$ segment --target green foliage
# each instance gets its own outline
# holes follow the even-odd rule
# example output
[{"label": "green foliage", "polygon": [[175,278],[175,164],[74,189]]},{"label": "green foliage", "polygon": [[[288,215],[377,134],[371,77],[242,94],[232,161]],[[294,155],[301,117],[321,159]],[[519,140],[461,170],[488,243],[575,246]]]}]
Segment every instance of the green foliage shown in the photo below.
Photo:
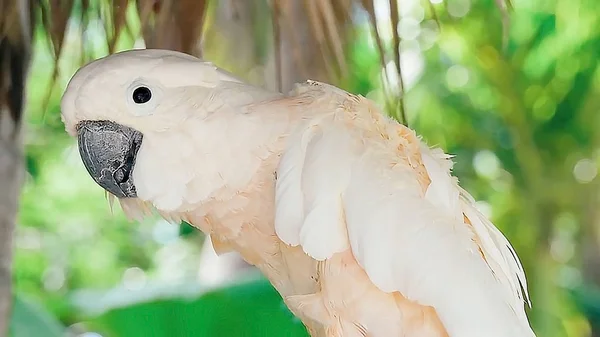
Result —
[{"label": "green foliage", "polygon": [[[502,25],[493,1],[468,1],[450,0],[434,5],[441,22],[441,32],[433,21],[424,21],[413,39],[410,19],[421,20],[419,5],[405,12],[401,24],[403,68],[408,89],[404,97],[410,124],[431,145],[437,145],[456,156],[454,170],[462,185],[479,200],[481,208],[508,237],[524,263],[534,306],[529,312],[533,326],[540,337],[586,337],[592,324],[599,325],[597,284],[600,280],[587,279],[583,252],[599,243],[584,238],[598,237],[600,179],[596,176],[600,167],[600,70],[600,2],[587,0],[515,0],[515,10],[511,15],[508,45],[502,48]],[[202,236],[187,223],[175,227],[153,217],[136,224],[125,219],[117,204],[111,216],[103,192],[88,176],[79,159],[73,140],[66,136],[59,115],[59,100],[62,87],[79,63],[78,48],[66,48],[61,63],[62,75],[45,114],[40,108],[47,87],[53,62],[45,48],[47,41],[38,40],[31,76],[27,120],[26,163],[30,176],[23,191],[16,238],[15,281],[17,290],[43,305],[66,326],[84,321],[84,327],[113,336],[202,336],[305,336],[302,326],[291,317],[272,288],[263,281],[216,290],[202,295],[156,297],[149,284],[174,285],[196,279]],[[349,49],[349,76],[341,84],[345,89],[383,102],[379,57],[365,25],[357,28],[357,37]],[[94,290],[104,294],[122,288],[132,270],[142,274],[149,295],[99,314],[84,315],[67,300],[75,293]],[[88,58],[103,55],[105,46],[92,28],[88,35]],[[266,23],[262,21],[255,34],[266,30]],[[261,35],[259,46],[266,46],[268,40]],[[82,42],[71,37],[70,47]],[[133,41],[123,38],[122,47]]]},{"label": "green foliage", "polygon": [[[432,144],[438,144],[457,156],[454,170],[464,186],[479,200],[491,206],[491,218],[514,245],[524,264],[532,294],[533,308],[530,313],[533,327],[540,336],[580,336],[588,329],[562,286],[575,286],[580,278],[571,275],[580,267],[579,237],[596,231],[597,216],[584,209],[599,207],[589,199],[598,194],[599,139],[595,130],[599,124],[598,112],[600,101],[596,93],[600,90],[598,71],[600,32],[596,23],[600,9],[600,3],[587,1],[549,1],[545,11],[536,6],[541,2],[517,2],[511,18],[511,33],[507,50],[501,49],[501,27],[495,23],[491,2],[475,2],[467,15],[459,21],[442,20],[442,32],[439,43],[425,53],[428,65],[421,79],[408,94],[406,99],[413,117],[413,126]],[[574,13],[585,13],[576,21]]]},{"label": "green foliage", "polygon": [[597,326],[600,326],[600,288],[593,285],[585,284],[572,289],[570,289],[570,293],[575,303],[586,315],[590,320],[590,324]]},{"label": "green foliage", "polygon": [[90,327],[108,337],[126,336],[171,337],[227,337],[234,336],[257,337],[271,336],[294,337],[307,337],[308,335],[302,323],[291,314],[280,297],[267,280],[260,279],[214,290],[201,295],[171,296],[167,298],[147,298],[140,302],[110,309],[87,322]]}]

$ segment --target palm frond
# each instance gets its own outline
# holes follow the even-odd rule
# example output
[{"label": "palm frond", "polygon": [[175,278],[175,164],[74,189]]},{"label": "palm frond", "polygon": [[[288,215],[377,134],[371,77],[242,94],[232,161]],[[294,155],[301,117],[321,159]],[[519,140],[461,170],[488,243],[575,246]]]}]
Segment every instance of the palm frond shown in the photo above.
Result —
[{"label": "palm frond", "polygon": [[[400,121],[407,124],[403,99],[405,87],[403,80],[401,62],[401,37],[398,30],[401,20],[400,13],[402,2],[398,0],[388,0],[389,17],[377,17],[376,7],[386,1],[362,0],[269,0],[274,45],[271,51],[274,55],[277,81],[280,90],[285,87],[282,82],[296,82],[310,78],[338,84],[348,76],[348,49],[354,36],[357,14],[362,11],[368,15],[372,34],[379,56],[382,73],[382,86],[388,110],[397,110]],[[198,56],[202,55],[201,42],[210,0],[127,0],[99,1],[97,6],[90,6],[89,0],[37,0],[33,2],[34,10],[41,10],[41,23],[49,37],[57,61],[60,56],[68,21],[73,15],[72,7],[82,8],[78,18],[82,25],[87,24],[89,16],[101,16],[105,25],[108,52],[114,52],[121,32],[125,29],[130,35],[143,37],[147,47],[178,50]],[[509,12],[512,7],[511,0],[494,0],[502,18],[503,26],[503,46],[508,44]],[[127,18],[126,11],[133,3],[135,7],[141,27],[139,32],[134,32]],[[248,7],[247,0],[214,1],[220,6]],[[422,0],[431,18],[440,25],[436,8],[429,0]],[[400,80],[395,93],[391,92],[389,80],[392,76]],[[391,28],[391,36],[388,41],[381,31],[383,24]],[[291,77],[286,75],[281,67],[295,67]],[[250,5],[258,8],[262,3],[257,0]],[[290,50],[282,56],[283,43]],[[281,58],[291,58],[289,63]]]},{"label": "palm frond", "polygon": [[128,2],[128,0],[114,0],[112,6],[107,6],[108,13],[110,14],[106,16],[112,20],[103,20],[105,32],[106,32],[107,38],[108,49],[109,53],[114,53],[117,41],[120,37],[121,31],[127,28],[126,21],[126,17]]},{"label": "palm frond", "polygon": [[[68,24],[74,4],[74,0],[37,0],[33,3],[38,7],[41,12],[42,21],[49,37],[50,49],[56,61],[59,59],[62,53]],[[44,97],[42,105],[45,111],[52,92],[51,88],[53,88],[56,82],[59,72],[58,63],[55,63],[50,82],[49,89]]]}]

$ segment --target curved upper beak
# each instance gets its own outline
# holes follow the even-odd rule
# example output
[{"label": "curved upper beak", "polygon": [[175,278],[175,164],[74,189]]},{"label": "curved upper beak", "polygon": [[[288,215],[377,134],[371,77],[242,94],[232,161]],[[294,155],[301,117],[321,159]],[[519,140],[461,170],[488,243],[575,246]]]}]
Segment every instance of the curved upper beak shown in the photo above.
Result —
[{"label": "curved upper beak", "polygon": [[132,176],[137,154],[142,142],[143,134],[132,128],[109,121],[82,121],[77,126],[79,152],[86,169],[96,183],[119,198],[128,198],[137,196]]}]

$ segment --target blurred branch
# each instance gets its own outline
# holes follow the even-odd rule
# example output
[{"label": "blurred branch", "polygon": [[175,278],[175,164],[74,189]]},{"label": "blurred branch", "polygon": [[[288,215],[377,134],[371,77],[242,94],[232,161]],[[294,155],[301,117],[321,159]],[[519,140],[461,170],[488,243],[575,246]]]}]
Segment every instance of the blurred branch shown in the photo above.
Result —
[{"label": "blurred branch", "polygon": [[474,56],[474,60],[488,81],[500,92],[503,98],[498,108],[501,116],[507,125],[511,126],[514,149],[517,161],[523,172],[523,178],[526,192],[532,197],[531,202],[540,205],[548,200],[536,200],[537,196],[545,196],[546,185],[544,181],[543,160],[533,139],[533,127],[529,124],[527,110],[524,105],[521,95],[517,92],[515,71],[496,49],[489,45],[475,47],[470,54]]},{"label": "blurred branch", "polygon": [[502,38],[502,50],[505,51],[508,46],[509,37],[510,23],[509,10],[512,9],[512,0],[495,0],[496,5],[500,11],[502,18],[502,27],[503,31]]},{"label": "blurred branch", "polygon": [[[381,37],[378,31],[377,22],[378,22],[373,1],[363,0],[363,5],[369,16],[369,20],[371,27],[372,33],[374,36],[378,52],[382,74],[381,78],[382,82],[382,89],[384,93],[384,97],[386,106],[386,110],[391,111],[392,109],[392,105],[390,102],[388,89],[389,83],[389,78],[388,74],[386,70],[386,55],[384,45]],[[401,69],[399,62],[396,69]],[[401,79],[401,75],[399,74],[399,75]]]},{"label": "blurred branch", "polygon": [[[273,46],[279,46],[281,38],[280,29],[279,30],[280,11],[279,6],[277,0],[271,2],[272,14],[273,40]],[[275,69],[276,77],[277,89],[280,93],[282,90],[282,85],[281,62],[281,52],[280,48],[275,48]]]},{"label": "blurred branch", "polygon": [[[42,22],[48,33],[52,52],[55,60],[59,60],[62,52],[68,24],[74,4],[74,0],[67,0],[63,1],[57,0],[52,0],[47,3],[44,1],[38,0],[34,0],[37,7],[39,7],[41,11]],[[50,83],[42,104],[43,109],[46,110],[48,104],[52,93],[52,89],[55,84],[59,74],[58,62],[56,62],[51,77],[51,83]]]},{"label": "blurred branch", "polygon": [[404,80],[402,76],[401,63],[400,38],[398,30],[399,24],[399,11],[398,4],[395,0],[390,0],[389,3],[390,5],[392,33],[393,39],[393,46],[394,60],[399,78],[400,99],[398,103],[400,122],[408,126],[408,121],[406,117],[405,106],[404,102],[405,90]]},{"label": "blurred branch", "polygon": [[[586,185],[581,186],[584,192],[580,194],[582,221],[582,238],[581,246],[582,264],[581,269],[585,283],[600,289],[600,177],[597,175],[594,180]],[[598,124],[600,126],[600,116],[597,111],[600,111],[600,102],[595,94],[599,88],[599,84],[591,85],[585,103],[583,104],[581,116],[586,125],[590,126],[589,134],[591,135],[591,159],[594,159],[597,166],[600,159],[600,152],[597,152],[600,147],[600,132],[595,131]],[[589,317],[591,320],[591,337],[600,337],[600,324],[598,324],[597,317]],[[593,75],[597,77],[600,72],[600,67],[596,67]]]},{"label": "blurred branch", "polygon": [[0,335],[4,335],[8,330],[10,318],[12,293],[12,241],[18,204],[19,192],[23,167],[21,136],[20,132],[22,117],[26,74],[30,59],[31,37],[30,12],[29,2],[25,0],[6,0],[0,2],[0,58],[0,184],[2,193],[0,193]]}]

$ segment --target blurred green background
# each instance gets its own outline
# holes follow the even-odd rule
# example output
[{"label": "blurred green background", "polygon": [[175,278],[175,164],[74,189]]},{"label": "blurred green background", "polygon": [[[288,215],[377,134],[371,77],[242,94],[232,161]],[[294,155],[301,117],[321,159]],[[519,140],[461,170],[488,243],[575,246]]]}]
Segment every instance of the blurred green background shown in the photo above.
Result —
[{"label": "blurred green background", "polygon": [[[403,104],[409,123],[430,145],[437,145],[456,156],[455,174],[479,202],[479,206],[512,242],[525,267],[534,306],[528,313],[537,336],[554,337],[600,336],[600,179],[597,175],[600,162],[600,0],[514,0],[508,18],[496,0],[399,0],[397,18],[386,1],[373,1],[379,35],[387,55],[394,55],[393,22],[397,25],[403,81],[399,81],[393,62],[381,62],[368,13],[351,3],[352,20],[339,27],[343,41],[343,59],[334,56],[322,64],[310,58],[304,65],[312,78],[324,78],[348,90],[372,98],[384,106],[381,69],[388,73],[390,93],[399,93],[404,86]],[[127,221],[117,205],[112,215],[103,191],[90,179],[80,160],[74,140],[67,136],[60,120],[59,100],[67,80],[82,63],[107,54],[111,23],[110,4],[92,1],[83,6],[75,2],[58,63],[55,58],[44,24],[35,28],[34,56],[29,78],[25,131],[28,176],[22,192],[15,241],[15,304],[10,332],[14,337],[37,336],[133,337],[138,336],[307,336],[300,322],[289,313],[275,291],[256,272],[232,255],[217,259],[206,245],[203,235],[184,224],[178,227],[154,217],[139,223]],[[204,17],[203,57],[259,85],[276,87],[269,5],[264,1],[211,1]],[[115,44],[115,51],[145,46],[138,33],[142,25],[134,7],[121,8],[128,25]],[[285,41],[291,35],[281,32],[282,83],[304,79],[292,73],[298,67],[287,62],[298,48]],[[291,22],[290,32],[307,30],[306,18],[282,17],[282,21]]]}]

